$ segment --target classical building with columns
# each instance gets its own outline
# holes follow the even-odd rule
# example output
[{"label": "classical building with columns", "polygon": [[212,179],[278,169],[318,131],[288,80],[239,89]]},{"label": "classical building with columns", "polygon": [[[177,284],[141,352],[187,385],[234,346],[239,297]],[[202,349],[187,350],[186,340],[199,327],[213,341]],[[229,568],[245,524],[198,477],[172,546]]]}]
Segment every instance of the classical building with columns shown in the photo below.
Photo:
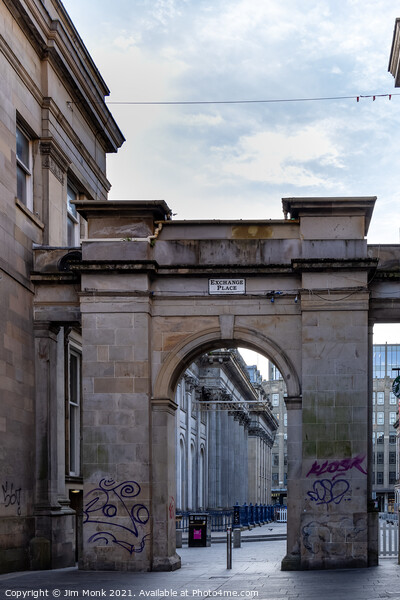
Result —
[{"label": "classical building with columns", "polygon": [[110,186],[106,174],[106,154],[117,151],[124,139],[104,101],[109,91],[60,0],[6,0],[0,3],[0,287],[0,428],[2,449],[0,459],[0,572],[30,568],[61,567],[75,563],[75,509],[82,503],[82,474],[80,448],[81,392],[81,324],[68,318],[68,295],[59,294],[65,307],[57,324],[34,320],[35,281],[31,276],[34,246],[64,248],[63,255],[79,246],[86,227],[76,210],[73,200],[106,201]]},{"label": "classical building with columns", "polygon": [[176,505],[179,510],[211,510],[230,509],[236,503],[271,503],[271,449],[278,423],[272,414],[269,401],[260,384],[259,373],[256,379],[237,350],[217,350],[204,355],[188,368],[177,385],[176,402],[179,407],[177,414],[177,488]]}]

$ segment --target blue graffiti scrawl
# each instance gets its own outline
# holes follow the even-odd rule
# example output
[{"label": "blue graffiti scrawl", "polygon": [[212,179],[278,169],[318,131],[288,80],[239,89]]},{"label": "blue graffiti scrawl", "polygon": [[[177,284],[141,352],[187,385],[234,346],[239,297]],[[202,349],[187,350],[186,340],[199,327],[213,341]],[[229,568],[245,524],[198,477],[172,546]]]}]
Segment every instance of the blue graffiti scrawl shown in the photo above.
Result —
[{"label": "blue graffiti scrawl", "polygon": [[[119,484],[112,479],[102,479],[97,486],[85,495],[86,501],[83,511],[84,516],[83,523],[96,523],[106,526],[103,531],[97,532],[88,539],[89,543],[101,541],[107,544],[112,543],[120,546],[131,554],[143,552],[145,545],[145,541],[149,534],[143,534],[143,527],[149,520],[149,512],[145,505],[137,503],[133,500],[138,497],[141,491],[140,485],[134,481],[125,481]],[[126,525],[122,525],[116,517],[130,517]],[[110,528],[116,528],[116,534],[106,530]],[[132,543],[129,539],[132,535],[136,540]]]},{"label": "blue graffiti scrawl", "polygon": [[327,505],[331,503],[340,504],[350,487],[349,481],[343,479],[332,481],[325,479],[314,481],[313,490],[306,493],[311,500],[316,502],[317,505],[323,504]]}]

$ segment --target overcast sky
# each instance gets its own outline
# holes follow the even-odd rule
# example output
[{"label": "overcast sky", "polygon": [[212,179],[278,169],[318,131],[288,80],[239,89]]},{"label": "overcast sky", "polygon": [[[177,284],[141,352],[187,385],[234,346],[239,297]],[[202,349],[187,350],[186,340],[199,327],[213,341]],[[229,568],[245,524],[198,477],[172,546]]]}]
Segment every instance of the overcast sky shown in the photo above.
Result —
[{"label": "overcast sky", "polygon": [[[112,93],[107,102],[278,100],[347,96],[361,96],[358,103],[356,98],[272,103],[147,106],[110,104],[111,110],[127,141],[118,153],[108,157],[108,177],[112,184],[110,200],[164,199],[179,219],[282,218],[281,198],[296,196],[378,196],[368,237],[369,243],[400,243],[400,89],[396,89],[388,68],[395,18],[400,16],[400,4],[391,0],[117,0],[64,0],[65,6]],[[361,98],[376,94],[393,94],[391,97]]]},{"label": "overcast sky", "polygon": [[121,150],[108,160],[108,176],[112,184],[110,199],[164,199],[179,218],[282,218],[281,197],[303,196],[365,195],[378,197],[368,239],[372,243],[399,243],[400,191],[400,89],[395,89],[393,77],[387,72],[395,18],[400,16],[400,4],[389,0],[184,0],[63,0],[66,8],[110,89],[109,102],[266,100],[383,94],[393,93],[391,101],[386,97],[316,101],[226,105],[154,106],[109,105],[126,141]]}]

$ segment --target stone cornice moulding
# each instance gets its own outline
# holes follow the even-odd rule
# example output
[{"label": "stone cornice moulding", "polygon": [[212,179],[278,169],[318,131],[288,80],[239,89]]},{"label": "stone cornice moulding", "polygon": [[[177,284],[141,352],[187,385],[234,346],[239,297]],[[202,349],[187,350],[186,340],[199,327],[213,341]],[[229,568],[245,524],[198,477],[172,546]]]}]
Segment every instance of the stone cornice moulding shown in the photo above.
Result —
[{"label": "stone cornice moulding", "polygon": [[291,410],[301,410],[302,408],[302,397],[300,396],[285,396],[284,399],[285,404],[288,411]]},{"label": "stone cornice moulding", "polygon": [[392,75],[395,79],[395,87],[399,87],[400,83],[400,68],[399,70],[400,62],[400,17],[395,20],[392,43],[389,61],[388,70]]},{"label": "stone cornice moulding", "polygon": [[282,207],[286,220],[290,214],[291,219],[300,219],[304,216],[324,217],[347,216],[357,216],[361,215],[365,218],[364,225],[364,235],[367,235],[369,226],[377,197],[375,196],[345,196],[341,197],[298,197],[282,198]]},{"label": "stone cornice moulding", "polygon": [[4,0],[9,10],[29,41],[40,60],[49,60],[71,95],[71,102],[78,103],[98,140],[100,135],[106,152],[116,152],[125,140],[105,102],[104,97],[109,94],[109,90],[86,49],[79,35],[61,4],[57,8],[61,20],[53,19],[43,6],[29,0],[23,3],[19,0]]},{"label": "stone cornice moulding", "polygon": [[[95,178],[99,180],[106,191],[110,191],[111,185],[104,173],[83,144],[81,140],[69,123],[60,109],[51,97],[45,97],[41,99],[42,111],[48,110],[62,129],[66,138],[68,138],[76,149],[77,154],[81,156],[92,172]],[[82,181],[82,173],[77,168],[71,160],[69,160],[69,168],[74,172],[76,177],[85,187],[88,199],[95,198],[95,192],[88,183]]]},{"label": "stone cornice moulding", "polygon": [[150,399],[152,411],[157,412],[166,412],[174,416],[177,409],[178,409],[178,405],[175,401],[170,398],[154,398],[154,397]]},{"label": "stone cornice moulding", "polygon": [[43,96],[41,92],[13,51],[8,44],[4,37],[0,35],[0,51],[5,57],[18,76],[37,102],[41,105],[43,98]]}]

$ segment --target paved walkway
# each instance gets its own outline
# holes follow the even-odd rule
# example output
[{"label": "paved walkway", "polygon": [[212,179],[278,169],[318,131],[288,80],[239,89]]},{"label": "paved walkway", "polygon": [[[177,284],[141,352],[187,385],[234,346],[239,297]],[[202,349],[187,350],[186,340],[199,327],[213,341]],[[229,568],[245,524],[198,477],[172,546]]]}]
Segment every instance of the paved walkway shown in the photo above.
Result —
[{"label": "paved walkway", "polygon": [[179,550],[182,561],[182,568],[172,573],[83,572],[73,568],[53,571],[15,573],[0,576],[0,598],[34,598],[44,597],[79,598],[97,597],[116,598],[174,597],[201,598],[251,597],[266,600],[376,600],[381,598],[400,599],[400,567],[395,559],[382,559],[378,568],[329,571],[280,572],[280,563],[286,549],[286,541],[269,541],[242,544],[241,548],[233,549],[233,562],[231,571],[226,569],[226,546],[220,543],[207,548],[189,548],[185,546]]}]

